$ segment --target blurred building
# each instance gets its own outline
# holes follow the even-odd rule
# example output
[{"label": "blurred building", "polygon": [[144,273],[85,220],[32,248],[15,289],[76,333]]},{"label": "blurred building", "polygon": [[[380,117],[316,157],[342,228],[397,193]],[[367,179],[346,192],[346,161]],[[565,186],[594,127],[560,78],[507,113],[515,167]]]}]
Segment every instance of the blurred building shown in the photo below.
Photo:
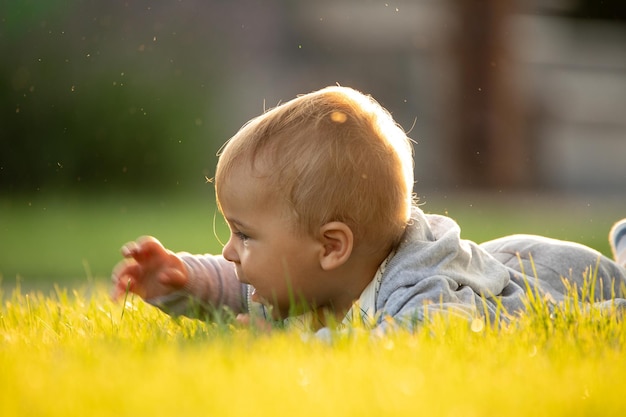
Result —
[{"label": "blurred building", "polygon": [[[294,95],[334,83],[352,86],[372,94],[388,108],[416,141],[416,175],[424,187],[541,188],[556,190],[597,190],[626,193],[626,76],[626,25],[620,20],[574,18],[570,16],[575,5],[572,1],[520,2],[516,8],[499,1],[467,2],[470,14],[455,2],[415,1],[382,2],[351,0],[323,0],[314,2],[297,2],[286,12],[282,12],[284,31],[275,33],[279,54],[263,61],[261,67],[250,62],[241,73],[237,71],[227,91],[244,93],[248,114],[258,113],[261,97],[271,106]],[[468,78],[472,65],[485,72]],[[485,168],[484,176],[472,174]],[[491,95],[486,99],[471,98],[472,93],[477,97]],[[471,53],[462,56],[465,47]]]}]

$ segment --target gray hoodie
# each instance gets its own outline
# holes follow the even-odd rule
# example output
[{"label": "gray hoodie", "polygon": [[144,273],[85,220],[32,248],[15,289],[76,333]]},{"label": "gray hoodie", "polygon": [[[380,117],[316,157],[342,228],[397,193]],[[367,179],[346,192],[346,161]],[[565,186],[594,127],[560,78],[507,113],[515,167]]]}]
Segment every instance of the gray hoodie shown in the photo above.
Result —
[{"label": "gray hoodie", "polygon": [[[580,244],[530,235],[514,235],[480,244],[461,239],[459,226],[451,218],[437,215],[426,215],[418,208],[413,210],[412,220],[395,255],[387,265],[377,299],[376,310],[381,313],[380,322],[386,316],[394,317],[396,321],[421,320],[427,312],[438,311],[454,312],[471,318],[477,314],[488,315],[493,319],[497,314],[499,305],[511,315],[523,310],[526,292],[530,289],[542,298],[547,298],[555,302],[562,301],[568,291],[563,278],[576,286],[581,297],[585,277],[591,280],[597,268],[596,282],[602,281],[601,292],[598,284],[592,302],[610,302],[612,295],[619,294],[620,286],[626,282],[626,269],[594,250]],[[619,305],[626,305],[626,300],[619,298],[614,302]]]}]

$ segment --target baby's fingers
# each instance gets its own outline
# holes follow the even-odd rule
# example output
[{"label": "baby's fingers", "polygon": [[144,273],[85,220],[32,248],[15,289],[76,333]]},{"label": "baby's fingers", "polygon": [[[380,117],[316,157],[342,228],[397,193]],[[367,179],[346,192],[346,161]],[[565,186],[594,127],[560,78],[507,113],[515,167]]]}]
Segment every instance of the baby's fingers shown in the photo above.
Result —
[{"label": "baby's fingers", "polygon": [[111,293],[111,298],[113,301],[117,301],[125,294],[130,291],[131,283],[132,282],[131,278],[126,278],[126,284],[121,280],[114,281],[114,284]]},{"label": "baby's fingers", "polygon": [[115,300],[119,299],[119,297],[129,291],[137,292],[137,279],[141,279],[142,267],[137,264],[122,263],[116,267],[112,275],[113,289],[111,296]]},{"label": "baby's fingers", "polygon": [[127,258],[132,258],[141,263],[164,257],[168,253],[163,246],[156,238],[149,236],[140,237],[136,242],[130,242],[124,245],[121,250],[123,256]]},{"label": "baby's fingers", "polygon": [[137,242],[133,241],[127,243],[123,245],[121,249],[121,253],[124,258],[129,258],[134,257],[133,255],[139,251],[139,246]]}]

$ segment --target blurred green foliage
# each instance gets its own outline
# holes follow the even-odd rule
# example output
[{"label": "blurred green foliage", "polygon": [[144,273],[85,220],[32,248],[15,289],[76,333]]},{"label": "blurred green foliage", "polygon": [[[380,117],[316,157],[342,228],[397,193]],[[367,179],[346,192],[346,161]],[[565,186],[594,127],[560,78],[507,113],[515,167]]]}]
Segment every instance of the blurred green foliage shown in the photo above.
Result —
[{"label": "blurred green foliage", "polygon": [[142,1],[129,5],[119,1],[105,2],[72,0],[63,2],[11,1],[0,4],[0,48],[5,58],[0,66],[0,104],[3,116],[0,128],[0,193],[31,192],[49,188],[59,191],[66,189],[119,190],[157,190],[201,182],[204,175],[210,176],[215,162],[215,152],[226,136],[211,120],[211,101],[215,88],[208,80],[216,79],[219,67],[208,68],[200,58],[196,65],[190,65],[193,49],[187,48],[185,36],[176,37],[176,30],[184,31],[184,25],[173,17],[171,31],[158,27],[159,17],[150,15],[149,2]]}]

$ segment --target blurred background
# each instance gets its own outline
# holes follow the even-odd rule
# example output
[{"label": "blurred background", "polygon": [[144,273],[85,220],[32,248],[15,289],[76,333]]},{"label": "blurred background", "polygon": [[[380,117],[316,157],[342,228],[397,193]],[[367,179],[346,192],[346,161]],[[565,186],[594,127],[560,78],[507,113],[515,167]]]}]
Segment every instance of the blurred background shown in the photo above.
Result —
[{"label": "blurred background", "polygon": [[375,97],[415,139],[416,190],[425,211],[446,213],[460,221],[465,237],[480,241],[510,233],[536,233],[588,243],[608,255],[606,235],[612,222],[626,213],[626,4],[620,0],[465,0],[314,0],[172,0],[168,1],[6,0],[0,4],[0,275],[3,287],[76,283],[107,279],[122,244],[143,234],[157,235],[170,249],[217,253],[228,235],[214,208],[212,186],[205,180],[213,176],[217,149],[249,119],[295,96],[334,84],[353,87]]}]

